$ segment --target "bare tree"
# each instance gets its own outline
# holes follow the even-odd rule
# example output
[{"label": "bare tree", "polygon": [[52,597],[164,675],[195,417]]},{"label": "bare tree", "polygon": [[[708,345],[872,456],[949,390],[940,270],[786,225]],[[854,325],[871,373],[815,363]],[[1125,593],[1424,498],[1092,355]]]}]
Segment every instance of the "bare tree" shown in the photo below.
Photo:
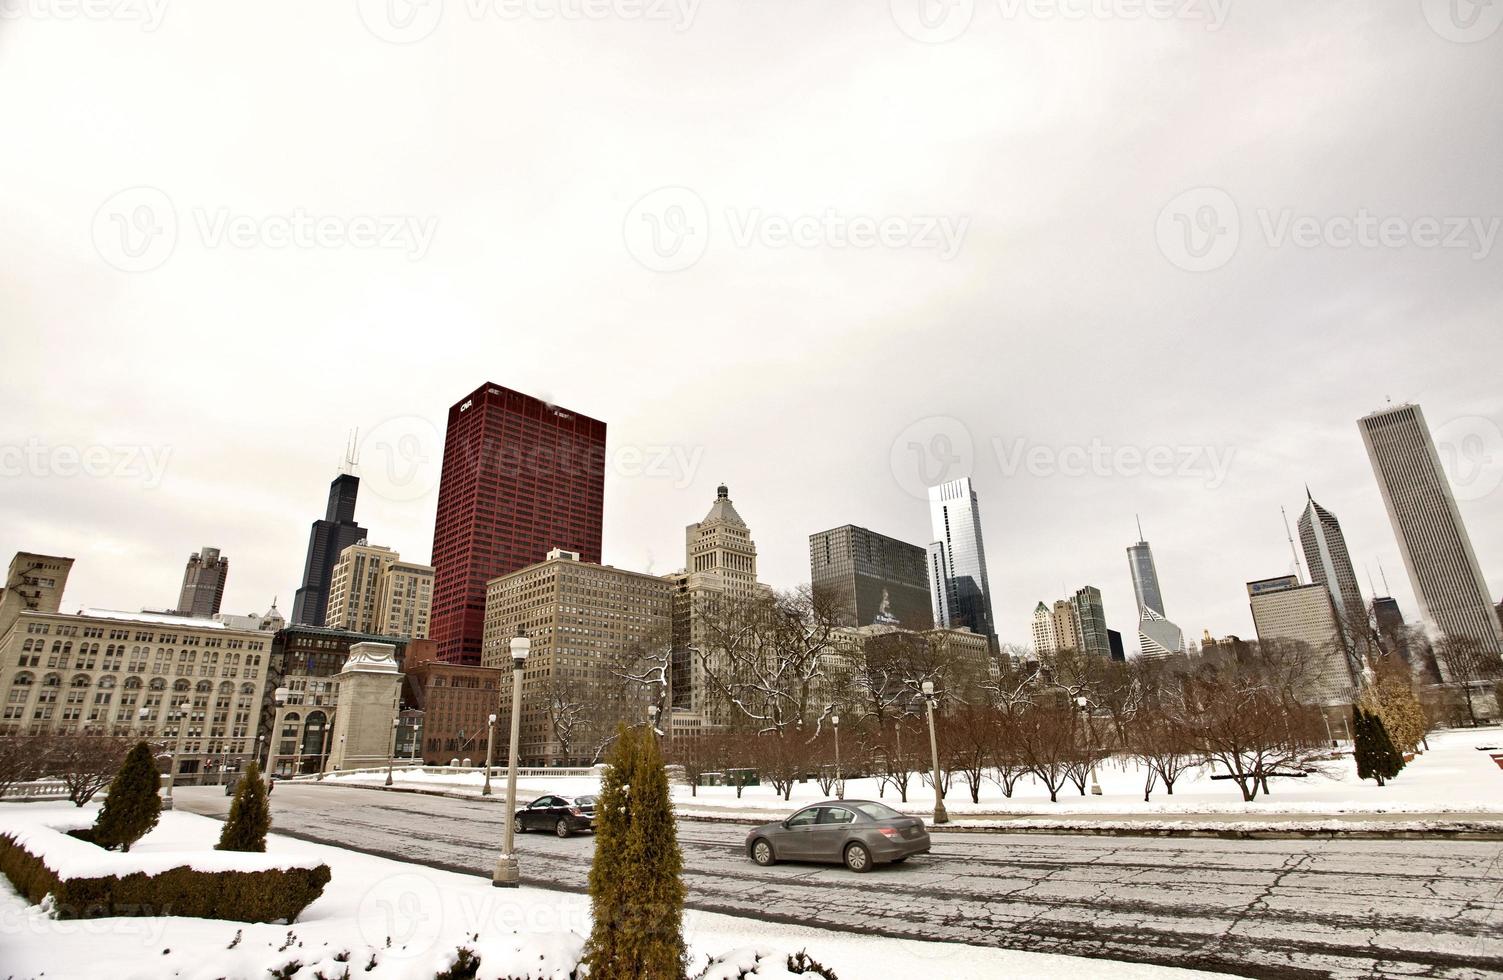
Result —
[{"label": "bare tree", "polygon": [[947,714],[942,754],[942,764],[948,772],[958,772],[965,782],[973,803],[979,803],[980,792],[988,768],[996,756],[998,723],[995,710],[985,705],[963,705]]},{"label": "bare tree", "polygon": [[1057,698],[1040,698],[1039,703],[1026,705],[1004,717],[1004,723],[1010,727],[1028,770],[1042,781],[1049,792],[1051,802],[1057,802],[1059,790],[1068,778],[1069,768],[1077,753],[1078,712],[1073,704]]},{"label": "bare tree", "polygon": [[56,776],[62,780],[68,791],[69,800],[81,808],[110,783],[123,763],[131,743],[127,739],[102,736],[67,734],[47,737],[43,755],[43,774]]},{"label": "bare tree", "polygon": [[34,779],[44,770],[44,755],[47,741],[46,737],[14,735],[0,738],[0,798],[14,785]]}]

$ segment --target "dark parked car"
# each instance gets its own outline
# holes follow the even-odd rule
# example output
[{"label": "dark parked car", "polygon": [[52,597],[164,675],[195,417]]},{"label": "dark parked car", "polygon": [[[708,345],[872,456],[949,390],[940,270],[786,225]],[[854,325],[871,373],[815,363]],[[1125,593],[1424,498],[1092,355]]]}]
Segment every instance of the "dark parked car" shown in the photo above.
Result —
[{"label": "dark parked car", "polygon": [[562,839],[574,832],[593,830],[596,797],[590,795],[573,797],[552,795],[539,798],[516,813],[516,826],[519,831],[537,830],[550,831]]},{"label": "dark parked car", "polygon": [[746,838],[747,853],[758,865],[768,866],[782,860],[842,863],[852,871],[867,872],[877,863],[900,862],[915,854],[930,851],[930,839],[922,820],[904,815],[880,802],[853,800],[824,802],[806,807],[783,821],[762,826],[751,831]]}]

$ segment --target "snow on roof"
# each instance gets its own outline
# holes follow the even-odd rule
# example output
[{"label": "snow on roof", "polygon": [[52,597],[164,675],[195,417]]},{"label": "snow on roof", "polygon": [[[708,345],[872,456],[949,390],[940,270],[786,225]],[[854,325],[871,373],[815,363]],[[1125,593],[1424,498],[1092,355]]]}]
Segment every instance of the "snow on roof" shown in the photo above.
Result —
[{"label": "snow on roof", "polygon": [[231,628],[224,623],[209,619],[142,611],[138,612],[91,608],[84,608],[79,610],[79,615],[97,618],[119,620],[158,625],[212,629],[227,629]]}]

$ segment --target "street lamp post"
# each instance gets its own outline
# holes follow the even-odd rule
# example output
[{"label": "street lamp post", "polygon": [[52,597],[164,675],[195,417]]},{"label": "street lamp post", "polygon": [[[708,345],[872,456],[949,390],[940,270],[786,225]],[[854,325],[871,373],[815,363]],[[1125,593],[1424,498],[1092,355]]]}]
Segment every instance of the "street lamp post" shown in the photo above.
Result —
[{"label": "street lamp post", "polygon": [[497,887],[518,887],[520,879],[518,860],[514,850],[517,770],[523,668],[530,649],[530,640],[523,635],[510,640],[510,651],[513,662],[513,688],[506,807],[504,817],[504,844],[493,875],[493,885]]},{"label": "street lamp post", "polygon": [[655,736],[658,735],[657,721],[660,709],[656,704],[648,706],[649,725]]},{"label": "street lamp post", "polygon": [[323,780],[327,771],[330,755],[329,748],[333,733],[332,714],[326,718],[321,749],[321,755],[318,779]]},{"label": "street lamp post", "polygon": [[[1088,711],[1090,707],[1090,700],[1082,695],[1076,699],[1077,706],[1087,718],[1087,735],[1090,740],[1094,742],[1094,730],[1089,721]],[[1099,782],[1096,763],[1093,759],[1090,771],[1091,785],[1091,795],[1102,795],[1102,790]]]},{"label": "street lamp post", "polygon": [[394,716],[392,720],[392,731],[387,771],[384,785],[389,786],[393,785],[393,767],[396,749],[396,740],[400,721],[399,717]]},{"label": "street lamp post", "polygon": [[285,722],[284,713],[286,704],[289,698],[290,690],[286,687],[278,687],[273,694],[275,706],[273,716],[273,724],[270,734],[272,739],[269,754],[267,758],[265,776],[269,779],[274,772],[277,759],[277,746],[279,745],[280,733]]},{"label": "street lamp post", "polygon": [[926,680],[921,684],[926,706],[931,749],[932,777],[935,793],[935,808],[933,818],[935,825],[948,823],[949,819],[944,806],[937,748],[937,741],[933,709],[934,701],[934,685],[932,681]]},{"label": "street lamp post", "polygon": [[831,719],[834,730],[835,763],[836,771],[836,787],[837,799],[844,799],[844,790],[840,760],[839,726],[840,720],[838,714],[834,714]]},{"label": "street lamp post", "polygon": [[493,752],[495,736],[495,725],[498,719],[497,714],[493,713],[488,716],[488,736],[484,783],[482,791],[483,796],[492,796],[491,783],[491,772],[493,764]]},{"label": "street lamp post", "polygon": [[178,723],[173,752],[170,757],[166,787],[166,795],[163,805],[163,809],[172,809],[173,793],[175,775],[182,749],[184,730],[188,712],[191,702],[185,700],[176,706],[178,717]]}]

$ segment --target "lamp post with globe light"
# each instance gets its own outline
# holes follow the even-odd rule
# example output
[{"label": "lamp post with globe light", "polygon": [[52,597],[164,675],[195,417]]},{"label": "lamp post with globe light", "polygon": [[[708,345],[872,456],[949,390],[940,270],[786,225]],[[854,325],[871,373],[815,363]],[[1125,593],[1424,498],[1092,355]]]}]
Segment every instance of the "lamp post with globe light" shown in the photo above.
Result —
[{"label": "lamp post with globe light", "polygon": [[523,670],[530,648],[530,640],[524,636],[516,636],[510,642],[510,652],[513,663],[513,689],[506,805],[504,817],[504,844],[493,875],[493,887],[518,887],[520,879],[518,860],[514,850],[515,836],[516,788]]},{"label": "lamp post with globe light", "polygon": [[482,791],[483,796],[492,796],[491,783],[491,772],[493,764],[493,750],[495,738],[495,725],[498,719],[497,714],[491,713],[488,717],[488,736],[484,783]]},{"label": "lamp post with globe light", "polygon": [[836,773],[836,789],[837,799],[844,800],[844,788],[841,770],[839,732],[840,718],[838,714],[833,714],[831,718],[834,735],[835,763]]}]

